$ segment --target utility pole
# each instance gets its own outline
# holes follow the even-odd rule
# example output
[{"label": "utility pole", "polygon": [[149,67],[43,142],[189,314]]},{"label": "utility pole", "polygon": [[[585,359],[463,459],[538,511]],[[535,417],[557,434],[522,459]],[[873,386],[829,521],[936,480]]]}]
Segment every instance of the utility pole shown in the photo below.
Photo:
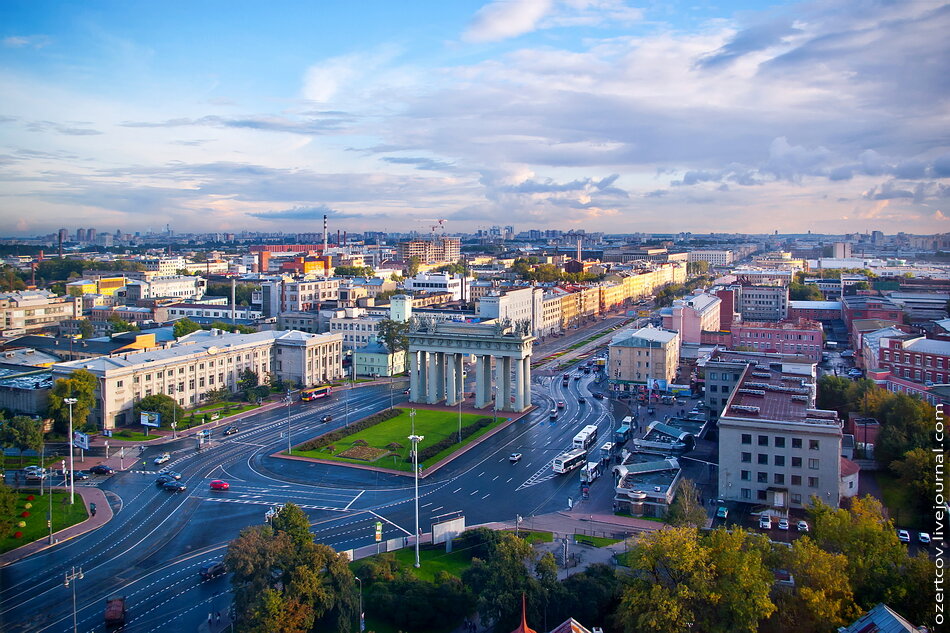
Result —
[{"label": "utility pole", "polygon": [[[69,410],[69,433],[70,455],[70,503],[72,506],[75,502],[74,483],[74,442],[73,419],[73,405],[79,401],[75,398],[65,398],[64,401],[68,406]],[[79,578],[81,578],[81,569]],[[74,594],[75,596],[75,587]]]},{"label": "utility pole", "polygon": [[425,436],[418,436],[414,434],[408,437],[412,443],[413,451],[413,466],[415,481],[415,498],[414,502],[415,508],[415,562],[414,566],[419,569],[420,565],[420,547],[419,508],[419,497],[418,480],[419,476],[418,455],[418,448],[419,442],[423,440]]}]

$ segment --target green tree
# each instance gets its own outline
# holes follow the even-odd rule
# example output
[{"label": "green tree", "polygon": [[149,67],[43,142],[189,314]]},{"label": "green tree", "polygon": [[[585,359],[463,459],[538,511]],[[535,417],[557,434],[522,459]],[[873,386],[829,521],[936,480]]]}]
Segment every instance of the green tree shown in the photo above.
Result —
[{"label": "green tree", "polygon": [[766,537],[739,529],[731,531],[718,529],[711,532],[703,540],[703,545],[709,550],[709,559],[713,572],[710,595],[703,600],[708,605],[699,611],[696,623],[700,630],[724,633],[743,631],[754,633],[758,630],[760,622],[770,616],[776,609],[769,596],[775,578],[766,563],[771,547]]},{"label": "green tree", "polygon": [[22,290],[26,289],[26,285],[14,266],[4,265],[0,268],[0,291],[8,292]]},{"label": "green tree", "polygon": [[14,519],[18,495],[14,489],[8,486],[2,481],[0,481],[0,539],[4,539],[14,532]]},{"label": "green tree", "polygon": [[93,338],[94,334],[94,328],[91,321],[87,319],[81,319],[78,323],[79,330],[82,338],[87,339]]},{"label": "green tree", "polygon": [[304,536],[297,505],[287,503],[275,519],[286,512],[289,518],[269,525],[245,528],[229,545],[224,564],[233,572],[232,585],[235,595],[237,630],[243,632],[282,631],[288,633],[301,633],[312,630],[332,630],[347,633],[351,631],[358,602],[354,580],[348,566],[348,558],[325,545],[314,543],[308,531]]},{"label": "green tree", "polygon": [[917,448],[931,448],[932,442],[931,435],[935,426],[935,412],[932,406],[916,397],[901,393],[891,395],[880,407],[877,417],[882,424],[875,448],[875,457],[881,464],[888,464],[904,456],[907,452]]},{"label": "green tree", "polygon": [[185,411],[172,397],[165,394],[155,394],[145,397],[138,401],[134,407],[134,416],[137,421],[141,412],[152,412],[161,414],[161,425],[169,428],[173,421],[182,421],[185,415]]},{"label": "green tree", "polygon": [[95,375],[84,369],[74,371],[68,378],[60,378],[55,381],[49,395],[47,414],[54,419],[54,430],[58,435],[69,436],[69,407],[64,400],[68,398],[74,398],[78,401],[72,406],[73,427],[78,429],[85,426],[90,412],[96,407],[95,393],[98,381]]},{"label": "green tree", "polygon": [[909,491],[914,502],[921,511],[925,512],[931,507],[937,493],[935,476],[936,468],[936,455],[933,451],[922,448],[914,448],[904,454],[903,458],[890,462],[890,469],[898,476],[901,486],[904,490]]},{"label": "green tree", "polygon": [[469,275],[469,268],[464,259],[460,259],[453,263],[440,266],[436,268],[436,272],[443,272],[454,275]]},{"label": "green tree", "polygon": [[180,338],[194,332],[202,329],[200,325],[187,317],[176,320],[173,326],[173,334],[176,338]]},{"label": "green tree", "polygon": [[[235,300],[238,305],[245,306],[250,306],[253,293],[260,289],[260,285],[248,283],[237,283],[235,287]],[[207,296],[223,297],[227,297],[230,302],[231,294],[231,283],[207,283],[206,292]]]},{"label": "green tree", "polygon": [[846,378],[826,374],[820,378],[818,382],[816,403],[819,409],[836,410],[842,418],[846,419],[848,411],[851,410],[848,393],[852,386],[852,382]]},{"label": "green tree", "polygon": [[704,260],[698,260],[698,261],[687,263],[687,272],[689,275],[704,274],[708,273],[710,266],[709,262]]},{"label": "green tree", "polygon": [[405,277],[413,277],[418,274],[422,262],[420,257],[416,255],[412,255],[406,263]]},{"label": "green tree", "polygon": [[241,324],[233,324],[223,321],[214,321],[208,326],[204,327],[204,329],[216,329],[229,332],[233,332],[235,331],[242,334],[250,334],[258,331],[254,327]]},{"label": "green tree", "polygon": [[205,393],[205,399],[208,403],[212,404],[221,402],[227,399],[231,394],[229,390],[225,387],[211,390]]},{"label": "green tree", "polygon": [[108,320],[113,333],[117,333],[133,331],[138,331],[140,330],[139,326],[131,322],[123,320],[117,314],[111,314]]},{"label": "green tree", "polygon": [[785,566],[796,582],[791,590],[775,592],[779,608],[766,626],[765,630],[786,631],[794,630],[804,633],[831,633],[853,621],[859,614],[848,575],[847,560],[844,555],[823,550],[806,535],[794,541],[790,549],[783,556]]},{"label": "green tree", "polygon": [[11,446],[19,451],[22,461],[22,455],[25,450],[35,450],[38,454],[41,450],[44,442],[44,438],[41,423],[37,420],[32,419],[28,416],[18,415],[4,422],[4,426],[7,430],[5,440],[11,442]]},{"label": "green tree", "polygon": [[409,322],[404,322],[396,321],[389,319],[382,319],[377,326],[377,335],[391,353],[407,350],[409,342],[408,340]]},{"label": "green tree", "polygon": [[791,283],[789,286],[789,299],[792,300],[819,301],[824,299],[824,295],[816,284]]},{"label": "green tree", "polygon": [[238,388],[243,391],[251,390],[259,385],[260,381],[258,374],[251,369],[247,368],[240,372],[238,378]]},{"label": "green tree", "polygon": [[334,275],[338,276],[357,277],[372,277],[374,274],[374,269],[370,266],[338,266],[334,268]]},{"label": "green tree", "polygon": [[477,598],[477,610],[483,622],[495,623],[497,630],[511,630],[520,619],[522,593],[528,594],[528,604],[536,620],[541,594],[538,581],[530,576],[526,564],[534,559],[534,551],[530,544],[510,533],[500,533],[498,539],[489,541],[487,559],[476,558],[462,576],[463,583],[469,587]]},{"label": "green tree", "polygon": [[674,526],[681,527],[685,526],[704,527],[708,517],[699,497],[699,492],[692,480],[688,479],[683,479],[680,484],[667,516],[667,523]]}]

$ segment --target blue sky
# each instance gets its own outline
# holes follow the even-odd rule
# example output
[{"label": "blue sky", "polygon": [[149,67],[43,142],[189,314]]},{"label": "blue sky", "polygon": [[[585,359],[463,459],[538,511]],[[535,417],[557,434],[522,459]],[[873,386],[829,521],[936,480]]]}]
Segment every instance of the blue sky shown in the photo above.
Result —
[{"label": "blue sky", "polygon": [[449,232],[493,225],[631,232],[902,231],[924,233],[948,231],[950,4],[939,2],[830,1],[810,3],[694,2],[633,3],[622,0],[524,0],[421,2],[166,2],[4,2],[0,8],[0,234],[30,234],[80,226],[137,231],[171,224],[176,230],[319,230],[324,212],[340,230],[427,230],[433,218],[446,218]]}]

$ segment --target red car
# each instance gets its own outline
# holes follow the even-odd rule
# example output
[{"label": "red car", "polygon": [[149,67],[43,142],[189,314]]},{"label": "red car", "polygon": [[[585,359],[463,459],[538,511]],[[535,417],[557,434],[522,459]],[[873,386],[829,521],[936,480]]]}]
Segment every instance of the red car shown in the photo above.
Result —
[{"label": "red car", "polygon": [[210,488],[213,490],[229,490],[229,483],[225,481],[221,480],[214,480],[210,482]]}]

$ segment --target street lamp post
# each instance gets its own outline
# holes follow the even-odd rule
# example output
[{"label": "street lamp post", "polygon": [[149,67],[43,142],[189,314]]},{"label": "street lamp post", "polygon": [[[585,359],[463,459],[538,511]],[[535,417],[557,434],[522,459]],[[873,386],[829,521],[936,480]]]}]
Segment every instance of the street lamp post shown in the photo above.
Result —
[{"label": "street lamp post", "polygon": [[292,402],[291,391],[288,389],[285,396],[285,403],[287,406],[286,413],[288,429],[287,430],[287,434],[288,454],[292,454],[291,439],[291,429],[290,406]]},{"label": "street lamp post", "polygon": [[462,388],[459,392],[458,397],[458,443],[461,444],[462,440],[461,436],[462,422],[462,403],[464,392],[464,382]]},{"label": "street lamp post", "polygon": [[498,409],[497,396],[497,386],[493,384],[492,388],[493,398],[493,422],[497,422],[497,413]]},{"label": "street lamp post", "polygon": [[84,577],[81,566],[77,572],[75,567],[72,567],[70,572],[66,572],[64,586],[67,587],[72,587],[73,626],[74,633],[76,633],[78,629],[77,621],[76,598],[76,592],[75,581],[83,579]]},{"label": "street lamp post", "polygon": [[363,589],[362,582],[360,578],[354,575],[355,580],[359,583],[359,626],[358,630],[362,633],[364,630],[364,622],[363,599]]},{"label": "street lamp post", "polygon": [[419,476],[418,457],[418,448],[419,442],[423,440],[425,436],[418,436],[414,434],[408,437],[412,443],[413,449],[413,466],[415,482],[415,498],[414,502],[415,508],[415,562],[414,567],[420,568],[420,552],[419,505],[419,501],[418,480]]},{"label": "street lamp post", "polygon": [[411,426],[411,434],[415,436],[414,425],[414,418],[416,414],[416,410],[414,409],[410,409],[409,416],[410,414]]},{"label": "street lamp post", "polygon": [[62,401],[68,405],[69,411],[69,432],[68,439],[70,447],[70,504],[75,504],[74,493],[74,448],[73,425],[73,406],[79,401],[75,398],[66,398]]}]

